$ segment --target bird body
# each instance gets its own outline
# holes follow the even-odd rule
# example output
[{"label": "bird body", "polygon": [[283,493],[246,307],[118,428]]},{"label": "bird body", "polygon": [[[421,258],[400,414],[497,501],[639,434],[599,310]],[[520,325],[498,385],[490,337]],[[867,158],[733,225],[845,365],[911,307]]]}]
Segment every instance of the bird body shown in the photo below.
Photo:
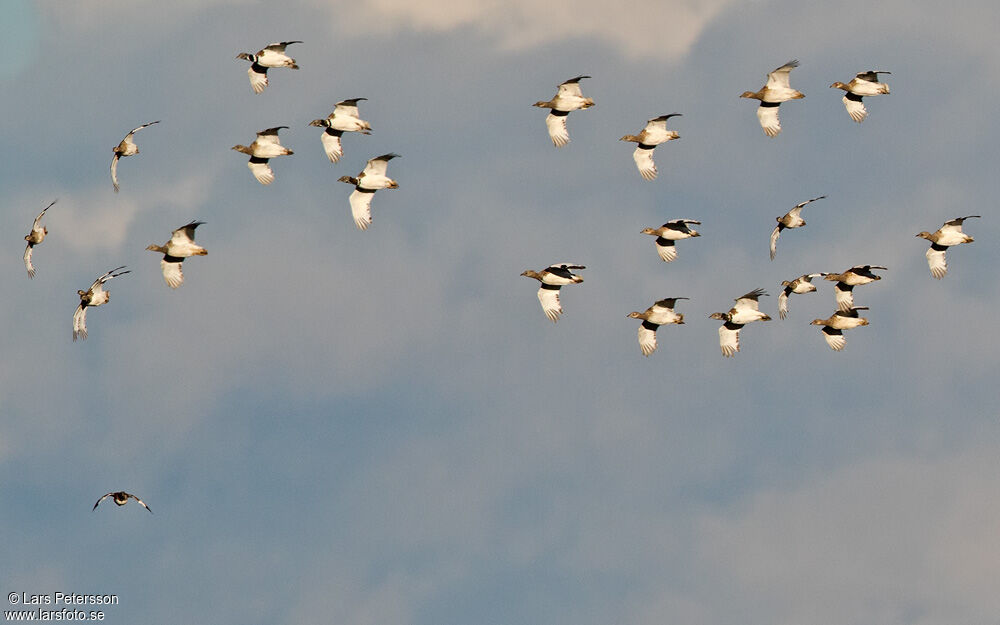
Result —
[{"label": "bird body", "polygon": [[783,281],[781,284],[784,288],[778,299],[779,318],[785,319],[788,313],[788,299],[791,294],[803,294],[816,291],[817,287],[811,283],[812,279],[816,277],[825,276],[825,273],[813,273],[809,274],[805,274],[791,281]]},{"label": "bird body", "polygon": [[270,44],[254,54],[248,53],[239,53],[236,58],[246,60],[251,63],[248,74],[252,90],[259,95],[268,85],[267,68],[286,67],[292,69],[299,69],[296,60],[286,55],[285,50],[286,46],[297,43],[303,43],[300,41],[288,41]]},{"label": "bird body", "polygon": [[88,335],[86,325],[86,312],[88,307],[96,307],[108,303],[111,295],[102,286],[109,280],[131,272],[127,271],[120,271],[126,266],[120,266],[107,272],[95,280],[88,290],[77,290],[80,299],[80,303],[74,313],[73,318],[73,340],[86,339]]},{"label": "bird body", "polygon": [[294,154],[293,151],[280,144],[279,130],[289,128],[286,126],[279,126],[270,128],[257,132],[255,140],[248,146],[238,144],[230,149],[249,155],[248,167],[257,181],[264,185],[271,184],[275,178],[274,174],[268,163],[269,159],[274,157]]},{"label": "bird body", "polygon": [[325,152],[331,162],[337,162],[343,155],[341,137],[344,132],[358,132],[362,134],[371,134],[371,127],[369,122],[360,119],[357,103],[367,98],[354,98],[338,102],[333,112],[326,119],[317,119],[310,122],[310,126],[322,127],[326,129],[321,136],[321,141]]},{"label": "bird body", "polygon": [[566,118],[570,112],[591,107],[594,103],[593,99],[583,96],[579,83],[583,79],[591,76],[581,75],[563,82],[558,86],[556,95],[550,101],[537,101],[533,106],[543,108],[548,108],[552,111],[546,116],[546,127],[551,140],[556,147],[564,147],[570,140],[566,123]]},{"label": "bird body", "polygon": [[865,307],[852,307],[846,310],[837,310],[828,319],[815,319],[810,324],[823,326],[821,330],[828,345],[835,351],[841,351],[846,345],[846,340],[843,336],[843,330],[869,325],[869,320],[860,316],[857,311],[869,309]]},{"label": "bird body", "polygon": [[121,158],[135,155],[139,153],[139,148],[135,143],[133,138],[135,133],[145,128],[154,124],[160,123],[160,119],[152,122],[146,123],[131,130],[120,142],[113,150],[114,155],[110,168],[114,191],[117,193],[120,187],[117,175],[118,160]]},{"label": "bird body", "polygon": [[725,321],[719,330],[720,349],[725,357],[732,357],[740,350],[739,335],[741,328],[748,323],[759,321],[767,321],[771,319],[768,315],[760,311],[758,297],[768,295],[762,289],[758,288],[736,299],[735,304],[729,311],[712,313],[709,318]]},{"label": "bird body", "polygon": [[338,181],[354,185],[355,189],[351,194],[349,198],[352,214],[356,227],[365,231],[372,223],[371,204],[375,190],[388,188],[393,189],[398,188],[398,183],[387,176],[387,167],[390,160],[400,156],[394,153],[388,153],[369,160],[363,170],[357,177],[347,176],[340,177]]},{"label": "bird body", "polygon": [[967,219],[982,217],[978,215],[963,216],[945,222],[939,229],[932,233],[923,231],[914,236],[931,241],[931,245],[925,254],[932,276],[937,279],[942,279],[947,273],[947,264],[945,254],[947,247],[973,242],[974,238],[964,233],[962,229],[963,222]]},{"label": "bird body", "polygon": [[657,349],[656,332],[660,325],[675,324],[684,324],[684,315],[673,310],[677,300],[682,299],[689,299],[684,297],[667,298],[657,301],[643,312],[632,312],[627,315],[628,318],[639,319],[643,320],[638,329],[638,341],[642,354],[648,357]]},{"label": "bird body", "polygon": [[555,263],[539,272],[532,270],[526,270],[520,275],[538,280],[541,284],[537,294],[538,299],[547,318],[556,323],[563,312],[560,301],[559,294],[560,288],[565,285],[582,283],[584,279],[570,270],[585,269],[583,265],[572,263]]},{"label": "bird body", "polygon": [[700,221],[689,219],[675,219],[667,222],[658,228],[644,228],[640,233],[658,237],[655,242],[658,255],[665,262],[671,262],[677,258],[675,241],[701,236],[699,232],[690,228],[688,224],[701,225]]},{"label": "bird body", "polygon": [[41,225],[41,221],[45,213],[57,201],[53,201],[40,212],[34,220],[30,231],[24,238],[27,243],[23,257],[24,262],[29,278],[33,278],[35,274],[35,269],[32,262],[33,247],[43,241],[48,233],[47,228]]},{"label": "bird body", "polygon": [[819,196],[799,203],[783,216],[776,217],[777,225],[773,230],[770,236],[770,259],[774,260],[776,253],[776,244],[781,232],[785,229],[797,228],[806,225],[806,221],[800,216],[803,207],[812,202],[825,198],[827,196]]},{"label": "bird body", "polygon": [[781,131],[780,121],[778,115],[778,107],[783,102],[806,97],[800,91],[791,88],[789,79],[791,70],[799,65],[798,60],[792,60],[768,74],[765,85],[756,92],[746,91],[739,97],[759,100],[760,104],[757,110],[757,117],[764,132],[768,137],[775,138]]},{"label": "bird body", "polygon": [[859,265],[851,268],[842,273],[829,273],[823,276],[825,280],[837,282],[834,287],[836,301],[840,311],[848,311],[854,306],[853,291],[854,286],[868,284],[874,281],[881,280],[881,276],[873,273],[873,269],[887,270],[885,266]]},{"label": "bird body", "polygon": [[634,142],[638,144],[633,153],[633,159],[641,176],[647,180],[654,180],[658,173],[653,157],[653,151],[657,145],[680,138],[679,132],[666,129],[666,122],[670,117],[682,115],[678,113],[672,113],[654,118],[649,120],[643,130],[637,135],[625,135],[619,140],[629,142]]},{"label": "bird body", "polygon": [[163,254],[161,261],[161,267],[164,279],[170,288],[177,289],[183,282],[182,262],[185,258],[196,255],[207,255],[208,251],[194,242],[195,229],[205,222],[197,221],[193,221],[173,231],[170,239],[162,246],[151,244],[145,249]]},{"label": "bird body", "polygon": [[858,74],[848,83],[837,81],[831,84],[830,88],[838,88],[846,92],[842,100],[849,115],[854,122],[861,123],[866,119],[868,112],[862,100],[863,96],[876,96],[890,93],[889,85],[878,81],[878,73],[890,74],[891,72],[879,70],[870,70]]},{"label": "bird body", "polygon": [[111,497],[113,502],[118,506],[124,506],[130,499],[134,499],[151,513],[152,512],[148,505],[135,495],[122,491],[118,491],[116,492],[109,492],[97,500],[92,509],[92,511],[96,509],[101,502],[106,498]]}]

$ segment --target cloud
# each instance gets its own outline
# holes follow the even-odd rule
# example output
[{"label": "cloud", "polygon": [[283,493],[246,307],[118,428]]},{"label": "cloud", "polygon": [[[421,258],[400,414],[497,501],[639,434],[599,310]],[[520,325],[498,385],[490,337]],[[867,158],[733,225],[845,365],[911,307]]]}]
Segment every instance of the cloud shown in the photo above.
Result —
[{"label": "cloud", "polygon": [[[678,61],[688,52],[714,18],[733,2],[725,0],[657,2],[653,0],[630,3],[627,8],[614,8],[599,0],[584,0],[571,3],[535,2],[531,0],[439,0],[417,3],[400,0],[377,0],[365,4],[352,23],[352,27],[364,26],[367,31],[376,28],[386,31],[410,29],[420,32],[445,32],[465,28],[477,30],[504,50],[519,51],[574,39],[595,39],[619,50],[628,57]],[[345,15],[338,9],[337,17],[340,21]]]}]

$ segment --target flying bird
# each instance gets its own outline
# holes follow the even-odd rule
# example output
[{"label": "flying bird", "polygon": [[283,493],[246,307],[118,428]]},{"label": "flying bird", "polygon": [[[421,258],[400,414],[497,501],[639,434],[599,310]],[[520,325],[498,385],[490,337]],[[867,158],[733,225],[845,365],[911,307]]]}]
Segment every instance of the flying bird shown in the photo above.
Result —
[{"label": "flying bird", "polygon": [[248,167],[257,181],[264,185],[271,184],[275,178],[274,173],[268,163],[270,158],[293,154],[293,151],[281,145],[278,133],[280,129],[288,129],[286,125],[266,129],[256,133],[256,138],[250,146],[237,145],[230,148],[250,156]]},{"label": "flying bird", "polygon": [[87,291],[77,290],[80,302],[73,315],[73,340],[87,339],[86,316],[87,307],[100,306],[109,302],[110,298],[109,292],[103,289],[103,285],[111,279],[129,273],[129,270],[121,271],[126,266],[120,266],[107,272],[95,280]]},{"label": "flying bird", "polygon": [[326,119],[316,119],[310,122],[310,126],[322,127],[326,129],[321,136],[321,140],[324,150],[330,161],[335,163],[342,157],[343,153],[341,138],[344,132],[359,132],[370,136],[371,127],[369,122],[360,119],[357,103],[368,98],[352,98],[337,103],[333,112]]},{"label": "flying bird", "polygon": [[628,318],[643,320],[638,329],[638,340],[641,352],[645,357],[651,355],[657,348],[656,331],[661,325],[672,324],[684,324],[683,313],[675,313],[673,309],[677,300],[689,298],[683,297],[675,297],[658,300],[643,312],[632,312],[627,315]]},{"label": "flying bird", "polygon": [[640,233],[658,237],[654,242],[659,256],[665,262],[671,262],[677,258],[677,253],[674,241],[701,236],[698,231],[689,228],[689,224],[700,225],[700,221],[689,219],[675,219],[667,222],[658,228],[644,228]]},{"label": "flying bird", "polygon": [[932,276],[937,279],[942,279],[947,273],[947,266],[945,254],[947,248],[951,246],[974,242],[973,237],[965,234],[962,230],[964,220],[972,218],[980,218],[979,214],[956,218],[946,222],[936,231],[932,233],[923,231],[914,236],[931,241],[931,245],[925,253]]},{"label": "flying bird", "polygon": [[788,299],[791,294],[803,294],[816,291],[817,287],[811,283],[813,278],[818,277],[825,276],[825,273],[812,273],[805,274],[791,281],[783,281],[781,284],[784,288],[778,299],[778,310],[780,319],[785,319],[788,313]]},{"label": "flying bird", "polygon": [[248,72],[250,83],[253,91],[259,95],[268,85],[267,68],[286,67],[292,69],[300,69],[295,60],[285,54],[286,46],[297,43],[302,43],[302,41],[287,41],[270,44],[254,54],[246,53],[239,53],[236,58],[246,60],[251,63]]},{"label": "flying bird", "polygon": [[356,227],[365,231],[372,224],[371,205],[373,195],[377,189],[395,189],[399,186],[397,182],[386,175],[388,162],[392,159],[401,156],[394,153],[388,153],[369,160],[361,173],[357,177],[347,176],[340,177],[338,181],[352,184],[356,187],[349,198],[352,214]]},{"label": "flying bird", "polygon": [[93,506],[92,511],[94,511],[102,501],[108,497],[112,497],[112,501],[119,506],[124,506],[130,499],[134,499],[151,513],[152,512],[148,505],[135,495],[122,491],[110,492],[102,496]]},{"label": "flying bird", "polygon": [[799,203],[783,216],[776,217],[777,225],[773,230],[770,236],[770,258],[773,262],[776,254],[776,244],[782,230],[801,227],[806,225],[806,221],[800,217],[801,210],[809,203],[825,198],[827,196],[824,195]]},{"label": "flying bird", "polygon": [[594,105],[593,99],[583,95],[578,81],[591,76],[581,75],[561,83],[558,87],[556,95],[550,101],[538,101],[533,106],[551,109],[546,118],[546,124],[549,136],[556,147],[564,147],[570,140],[566,122],[567,115],[574,110],[585,109]]},{"label": "flying bird", "polygon": [[519,275],[536,279],[541,283],[537,296],[547,318],[556,323],[563,312],[560,301],[559,294],[560,288],[565,285],[583,283],[583,278],[570,270],[586,269],[583,265],[571,263],[555,263],[539,272],[531,270],[526,270]]},{"label": "flying bird", "polygon": [[187,224],[173,231],[170,239],[162,246],[154,244],[149,245],[146,250],[163,254],[161,261],[161,268],[165,282],[170,288],[177,289],[183,282],[182,262],[184,258],[196,255],[208,255],[206,249],[194,243],[195,229],[206,222],[192,221]]},{"label": "flying bird", "polygon": [[804,94],[790,87],[789,79],[790,71],[799,65],[798,60],[792,60],[769,73],[765,85],[757,92],[746,91],[739,97],[759,100],[760,104],[757,110],[757,117],[764,132],[768,137],[775,138],[781,131],[781,127],[778,112],[779,105],[783,102],[791,100],[805,98]]},{"label": "flying bird", "polygon": [[719,329],[719,340],[722,353],[725,357],[732,357],[740,351],[739,334],[744,325],[751,322],[772,320],[769,316],[759,310],[758,297],[769,295],[762,289],[758,288],[737,298],[734,305],[729,311],[712,313],[709,317],[713,319],[725,321]]},{"label": "flying bird", "polygon": [[669,118],[675,116],[681,116],[681,113],[672,113],[654,118],[649,120],[643,130],[637,135],[626,134],[619,140],[629,142],[634,142],[638,144],[633,153],[634,161],[642,178],[651,181],[657,177],[657,169],[653,157],[653,152],[656,146],[674,139],[679,139],[680,135],[675,131],[666,129],[666,123]]},{"label": "flying bird", "polygon": [[821,330],[828,345],[835,351],[842,351],[846,345],[846,340],[841,331],[869,325],[868,319],[859,316],[858,311],[863,310],[868,310],[868,307],[852,307],[845,311],[837,310],[828,319],[815,319],[810,324],[823,326]]},{"label": "flying bird", "polygon": [[23,238],[28,242],[23,255],[23,259],[29,278],[33,278],[35,274],[35,269],[32,263],[32,259],[33,247],[42,242],[48,233],[47,228],[41,225],[41,221],[45,213],[57,201],[53,201],[40,212],[34,220],[31,231]]},{"label": "flying bird", "polygon": [[872,269],[887,270],[885,266],[857,265],[841,273],[828,273],[822,277],[826,280],[837,282],[834,286],[835,297],[840,311],[846,312],[854,308],[853,291],[854,286],[867,284],[881,279],[881,277],[873,273]]},{"label": "flying bird", "polygon": [[842,99],[848,114],[854,122],[861,123],[866,119],[868,112],[862,100],[863,96],[873,96],[891,93],[889,85],[878,81],[878,74],[891,74],[891,72],[879,70],[870,70],[858,74],[848,83],[837,81],[830,85],[831,88],[841,89],[846,92]]},{"label": "flying bird", "polygon": [[110,166],[111,178],[113,183],[114,191],[118,192],[120,187],[117,175],[118,160],[122,157],[126,157],[135,155],[139,153],[138,147],[134,142],[133,137],[135,133],[149,126],[160,123],[160,119],[142,125],[131,130],[113,150],[114,155]]}]

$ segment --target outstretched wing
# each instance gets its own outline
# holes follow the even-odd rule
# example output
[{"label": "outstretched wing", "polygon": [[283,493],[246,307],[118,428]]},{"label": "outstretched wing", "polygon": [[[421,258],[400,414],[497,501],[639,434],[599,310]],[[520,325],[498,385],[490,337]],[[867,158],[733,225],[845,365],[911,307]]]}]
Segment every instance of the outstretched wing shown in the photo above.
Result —
[{"label": "outstretched wing", "polygon": [[734,324],[730,322],[725,322],[719,329],[719,340],[722,353],[725,357],[733,357],[736,353],[740,351],[739,338],[740,329],[744,326],[740,324]]},{"label": "outstretched wing", "polygon": [[108,497],[113,495],[114,493],[113,492],[109,492],[98,499],[96,503],[94,505],[91,511],[96,510],[96,509],[101,502]]},{"label": "outstretched wing", "polygon": [[638,340],[641,351],[643,355],[649,357],[657,348],[656,331],[658,325],[649,323],[648,321],[643,321],[638,328]]},{"label": "outstretched wing", "polygon": [[646,180],[652,181],[656,178],[658,173],[653,157],[654,149],[646,149],[638,146],[633,153],[633,158],[641,176]]},{"label": "outstretched wing", "polygon": [[542,308],[547,318],[556,323],[563,312],[560,301],[559,294],[560,286],[542,284],[537,293],[538,298]]},{"label": "outstretched wing", "polygon": [[548,133],[552,142],[555,147],[562,147],[568,144],[570,141],[566,120],[567,120],[567,113],[553,112],[547,115],[545,120]]},{"label": "outstretched wing", "polygon": [[821,331],[828,345],[835,351],[842,351],[846,345],[846,340],[841,330],[827,326],[824,326]]},{"label": "outstretched wing", "polygon": [[26,247],[23,257],[24,262],[29,278],[33,278],[35,274],[35,269],[32,263],[32,258],[33,244],[29,242]]},{"label": "outstretched wing", "polygon": [[761,102],[757,109],[756,113],[760,124],[765,134],[769,137],[774,138],[781,132],[781,127],[778,113],[779,105],[771,103]]},{"label": "outstretched wing", "polygon": [[117,175],[117,169],[119,160],[119,156],[116,152],[110,165],[111,178],[113,183],[114,191],[117,193],[120,187]]},{"label": "outstretched wing", "polygon": [[58,200],[54,200],[39,213],[33,221],[32,230],[36,230],[40,227],[40,223],[46,211],[54,205]]},{"label": "outstretched wing", "polygon": [[780,224],[774,228],[770,236],[770,258],[773,262],[776,254],[776,244],[780,235],[782,229],[782,225]]},{"label": "outstretched wing", "polygon": [[557,96],[572,96],[583,97],[579,81],[585,78],[589,78],[591,76],[581,75],[564,82],[558,86]]},{"label": "outstretched wing", "polygon": [[365,190],[356,188],[350,195],[349,200],[353,219],[357,228],[361,230],[366,230],[372,224],[371,206],[374,190]]},{"label": "outstretched wing", "polygon": [[671,262],[677,259],[677,255],[676,246],[674,241],[660,237],[656,238],[655,243],[658,255],[665,262]]},{"label": "outstretched wing", "polygon": [[929,268],[932,275],[935,279],[941,279],[947,274],[946,251],[947,247],[932,244],[925,253]]},{"label": "outstretched wing", "polygon": [[798,60],[792,60],[769,73],[767,77],[766,87],[771,88],[790,88],[790,71],[799,65]]},{"label": "outstretched wing", "polygon": [[152,514],[152,512],[148,505],[135,495],[129,494],[129,498],[130,497],[134,499],[141,505],[145,508]]},{"label": "outstretched wing", "polygon": [[257,181],[263,185],[271,184],[275,179],[274,173],[268,163],[269,159],[252,156],[248,162],[248,167]]},{"label": "outstretched wing", "polygon": [[868,112],[862,100],[862,96],[847,92],[842,99],[848,114],[853,121],[860,123],[866,119]]},{"label": "outstretched wing", "polygon": [[250,65],[247,71],[251,87],[254,93],[259,94],[268,86],[267,69],[269,68],[260,65],[255,62]]},{"label": "outstretched wing", "polygon": [[73,341],[75,342],[78,338],[84,340],[87,338],[86,318],[86,308],[81,302],[76,309],[73,316]]},{"label": "outstretched wing", "polygon": [[343,154],[341,139],[342,131],[330,129],[327,129],[321,136],[321,140],[325,153],[331,162],[338,162]]},{"label": "outstretched wing", "polygon": [[183,278],[182,263],[184,259],[165,255],[161,261],[161,267],[163,276],[166,283],[170,288],[175,289],[182,285],[184,277]]}]

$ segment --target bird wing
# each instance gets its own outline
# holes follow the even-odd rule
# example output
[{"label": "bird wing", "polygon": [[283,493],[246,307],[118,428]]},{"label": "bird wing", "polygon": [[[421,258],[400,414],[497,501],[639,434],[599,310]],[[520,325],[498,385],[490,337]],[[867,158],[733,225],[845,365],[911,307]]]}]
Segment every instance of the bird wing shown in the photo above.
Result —
[{"label": "bird wing", "polygon": [[126,141],[130,141],[133,134],[143,129],[155,124],[160,123],[160,119],[155,121],[149,122],[141,125],[131,130],[126,136],[124,140]]},{"label": "bird wing", "polygon": [[195,232],[196,228],[200,225],[202,225],[206,222],[196,221],[192,221],[187,224],[173,231],[171,238],[170,243],[176,245],[188,245],[194,242]]},{"label": "bird wing", "polygon": [[55,200],[52,202],[41,211],[33,221],[32,230],[36,230],[40,227],[40,223],[46,211],[54,205],[58,200]]},{"label": "bird wing", "polygon": [[111,279],[115,278],[130,272],[130,270],[124,271],[119,271],[126,266],[119,266],[107,272],[95,280],[91,285],[90,290],[95,292],[102,287],[102,285]]},{"label": "bird wing", "polygon": [[546,117],[545,122],[549,136],[555,147],[562,147],[569,143],[570,139],[567,126],[567,114],[558,115],[550,112]]},{"label": "bird wing", "polygon": [[970,215],[968,216],[955,218],[944,223],[940,230],[944,232],[962,233],[962,225],[965,220],[972,218],[979,218],[982,216],[976,215]]},{"label": "bird wing", "polygon": [[250,65],[247,71],[251,87],[254,93],[259,94],[268,86],[267,68],[255,62]]},{"label": "bird wing", "polygon": [[666,227],[670,227],[681,226],[686,230],[686,224],[690,224],[701,225],[701,222],[696,220],[690,219],[675,219],[667,222],[662,226]]},{"label": "bird wing", "polygon": [[35,268],[32,263],[33,244],[28,243],[24,252],[23,257],[24,262],[29,278],[33,278],[35,274]]},{"label": "bird wing", "polygon": [[558,87],[557,96],[574,96],[583,97],[579,81],[585,78],[590,78],[590,76],[581,75],[561,83]]},{"label": "bird wing", "polygon": [[274,127],[263,130],[256,133],[256,142],[260,145],[276,145],[280,146],[280,138],[278,133],[282,129],[289,128],[286,126],[277,126],[279,127]]},{"label": "bird wing", "polygon": [[781,293],[778,297],[778,308],[779,316],[782,320],[786,318],[788,313],[788,301],[789,297],[790,289],[786,287]]},{"label": "bird wing", "polygon": [[91,511],[96,510],[96,509],[101,502],[108,497],[113,495],[114,493],[113,492],[109,492],[98,499],[96,503],[94,505]]},{"label": "bird wing", "polygon": [[653,157],[654,149],[645,149],[641,147],[637,147],[633,153],[633,159],[643,179],[651,181],[657,177],[657,169]]},{"label": "bird wing", "polygon": [[284,52],[287,45],[298,43],[302,43],[302,41],[287,41],[281,42],[272,43],[265,47],[264,50],[270,50],[276,52]]},{"label": "bird wing", "polygon": [[357,104],[358,101],[367,100],[367,98],[352,98],[337,103],[333,112],[334,115],[342,115],[357,118],[359,117],[359,110]]},{"label": "bird wing", "polygon": [[946,247],[932,244],[928,249],[925,254],[931,274],[935,278],[940,280],[947,274],[946,251]]},{"label": "bird wing", "polygon": [[657,349],[656,330],[659,327],[644,320],[639,326],[638,331],[638,340],[641,351],[643,355],[648,357]]},{"label": "bird wing", "polygon": [[828,345],[835,351],[841,351],[846,345],[846,340],[841,330],[827,326],[823,326],[821,331]]},{"label": "bird wing", "polygon": [[870,70],[856,74],[856,78],[867,81],[872,82],[878,82],[878,74],[884,73],[885,74],[892,74],[888,71],[878,70]]},{"label": "bird wing", "polygon": [[719,340],[722,353],[725,357],[733,357],[736,353],[740,351],[739,338],[739,334],[740,330],[743,326],[739,324],[734,324],[730,322],[725,322],[719,329]]},{"label": "bird wing", "polygon": [[113,157],[110,168],[112,182],[113,182],[114,191],[117,193],[120,187],[117,175],[117,169],[120,156],[116,153]]},{"label": "bird wing", "polygon": [[354,222],[357,228],[361,230],[365,230],[372,224],[371,205],[374,192],[361,190],[356,188],[349,197],[349,201]]},{"label": "bird wing", "polygon": [[774,228],[770,236],[770,258],[773,262],[776,254],[776,244],[780,235],[782,228],[781,224],[780,224]]},{"label": "bird wing", "polygon": [[560,286],[547,285],[543,284],[537,292],[537,296],[543,310],[547,318],[556,323],[563,312],[560,301],[559,294]]},{"label": "bird wing", "polygon": [[844,311],[850,310],[853,306],[853,286],[852,286],[839,281],[834,285],[835,299],[839,310]]},{"label": "bird wing", "polygon": [[342,157],[343,153],[341,138],[342,131],[333,130],[327,129],[321,136],[321,141],[325,152],[331,162],[337,162]]},{"label": "bird wing", "polygon": [[128,496],[134,499],[151,513],[153,512],[151,510],[146,503],[142,501],[139,497],[138,497],[134,495],[130,494]]},{"label": "bird wing", "polygon": [[175,289],[181,286],[183,282],[182,258],[164,256],[161,260],[161,267],[163,276],[166,283],[170,288]]},{"label": "bird wing", "polygon": [[799,216],[803,207],[810,203],[821,199],[825,199],[827,197],[826,196],[819,196],[802,202],[798,204],[789,211],[789,215],[790,214],[794,216]]},{"label": "bird wing", "polygon": [[674,241],[660,237],[656,238],[655,243],[658,255],[665,262],[673,262],[678,257]]},{"label": "bird wing", "polygon": [[789,78],[791,70],[799,65],[798,60],[791,60],[782,66],[774,70],[767,75],[766,87],[773,88],[790,88]]},{"label": "bird wing", "polygon": [[248,160],[248,166],[251,172],[257,181],[263,185],[271,184],[275,179],[274,172],[270,167],[266,158],[252,157]]},{"label": "bird wing", "polygon": [[868,112],[862,100],[861,96],[848,92],[843,96],[842,100],[845,106],[847,112],[853,121],[860,123],[866,119]]},{"label": "bird wing", "polygon": [[736,299],[734,307],[739,310],[750,310],[759,311],[759,305],[758,298],[761,296],[766,296],[767,294],[763,289],[757,288]]},{"label": "bird wing", "polygon": [[392,159],[397,157],[400,155],[394,153],[390,153],[370,159],[367,163],[361,175],[364,176],[386,176],[388,162]]},{"label": "bird wing", "polygon": [[758,107],[756,113],[760,124],[765,134],[769,137],[774,138],[781,132],[781,127],[778,112],[779,106],[775,105],[769,105],[763,102]]},{"label": "bird wing", "polygon": [[73,341],[75,341],[79,338],[84,340],[87,338],[86,317],[86,308],[81,302],[76,309],[73,316]]}]

